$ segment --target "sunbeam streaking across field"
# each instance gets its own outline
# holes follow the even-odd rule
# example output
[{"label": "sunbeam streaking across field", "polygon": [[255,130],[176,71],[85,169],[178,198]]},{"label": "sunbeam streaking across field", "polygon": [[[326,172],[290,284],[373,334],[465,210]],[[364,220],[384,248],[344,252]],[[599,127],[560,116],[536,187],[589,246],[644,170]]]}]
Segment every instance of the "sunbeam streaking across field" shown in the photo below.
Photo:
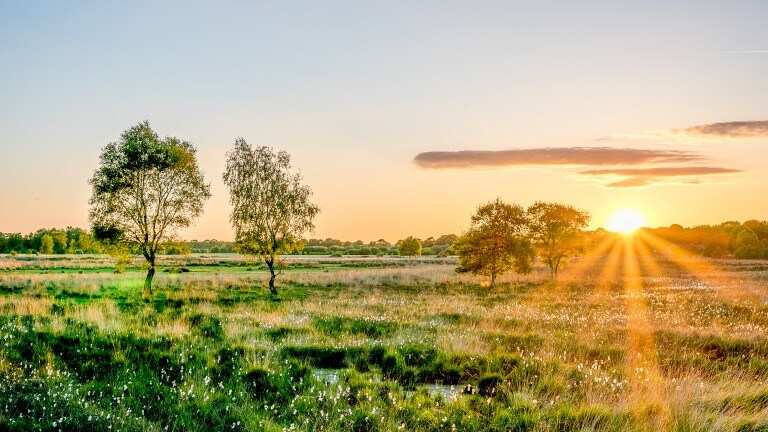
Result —
[{"label": "sunbeam streaking across field", "polygon": [[646,242],[641,236],[636,236],[635,240],[633,243],[636,248],[636,253],[639,259],[641,273],[646,277],[661,277],[663,274],[662,270],[657,258],[653,254],[651,249]]},{"label": "sunbeam streaking across field", "polygon": [[614,240],[610,250],[602,262],[602,268],[599,274],[595,280],[595,290],[592,297],[598,294],[606,294],[610,293],[615,283],[620,280],[623,264],[621,259],[626,247],[625,242]]},{"label": "sunbeam streaking across field", "polygon": [[732,274],[727,274],[707,259],[659,237],[644,231],[639,231],[636,238],[645,243],[662,255],[666,255],[671,261],[698,279],[720,295],[734,301],[748,300],[756,300],[765,301],[766,294],[754,288],[753,284],[743,283]]},{"label": "sunbeam streaking across field", "polygon": [[599,261],[605,258],[606,254],[610,254],[616,246],[617,242],[615,237],[609,235],[604,238],[595,246],[587,250],[585,255],[581,257],[579,261],[575,263],[568,269],[564,275],[564,279],[567,279],[571,281],[579,281],[589,273],[594,270],[594,268]]},{"label": "sunbeam streaking across field", "polygon": [[627,370],[632,392],[632,403],[649,415],[656,415],[660,427],[666,426],[668,420],[667,401],[664,379],[659,369],[654,333],[654,328],[643,287],[636,248],[634,239],[628,238],[624,247],[623,262],[624,266],[623,283],[627,320]]}]

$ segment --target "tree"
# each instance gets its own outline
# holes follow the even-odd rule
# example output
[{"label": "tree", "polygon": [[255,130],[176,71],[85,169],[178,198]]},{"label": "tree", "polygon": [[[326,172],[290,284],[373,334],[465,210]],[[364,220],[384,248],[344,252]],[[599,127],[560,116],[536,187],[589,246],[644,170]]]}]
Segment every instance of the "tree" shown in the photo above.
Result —
[{"label": "tree", "polygon": [[495,201],[481,205],[471,219],[471,228],[456,241],[455,247],[459,256],[459,264],[456,272],[468,272],[490,276],[490,286],[494,287],[497,276],[502,274],[513,268],[519,273],[526,273],[530,271],[533,252],[530,242],[526,236],[528,223],[526,212],[521,206],[506,204],[499,199]]},{"label": "tree", "polygon": [[422,244],[420,240],[412,236],[410,236],[398,242],[398,249],[399,255],[404,256],[416,256],[421,255],[422,251]]},{"label": "tree", "polygon": [[68,239],[65,231],[59,230],[52,230],[49,235],[51,235],[54,243],[54,253],[58,254],[62,254],[66,253],[68,244]]},{"label": "tree", "polygon": [[100,253],[102,250],[98,242],[86,231],[80,228],[68,227],[66,230],[68,241],[67,253]]},{"label": "tree", "polygon": [[227,155],[226,169],[222,177],[229,190],[232,210],[230,219],[234,228],[237,247],[241,252],[261,257],[270,271],[269,289],[273,296],[277,294],[275,280],[282,270],[281,255],[301,250],[302,245],[301,238],[305,233],[314,229],[313,221],[320,209],[309,201],[312,194],[310,187],[302,184],[300,174],[291,172],[290,157],[288,153],[283,151],[276,152],[272,148],[264,146],[251,147],[244,139],[240,138],[234,142],[234,147]]},{"label": "tree", "polygon": [[155,274],[157,253],[162,244],[173,237],[177,229],[190,226],[193,220],[202,213],[204,202],[211,196],[210,187],[205,181],[197,163],[195,147],[190,143],[174,137],[160,138],[145,120],[125,131],[118,142],[109,143],[102,151],[99,165],[91,180],[92,190],[90,218],[95,237],[110,244],[122,244],[140,250],[149,265],[144,286],[144,298],[152,296],[152,282]]},{"label": "tree", "polygon": [[551,278],[555,280],[563,263],[564,259],[579,252],[581,248],[581,232],[588,224],[590,217],[588,213],[567,205],[556,203],[537,202],[527,209],[529,221],[529,226],[532,242],[538,255],[549,268]]},{"label": "tree", "polygon": [[768,257],[768,241],[759,239],[758,235],[748,227],[744,227],[736,233],[733,243],[733,248],[735,257],[741,259],[758,259]]},{"label": "tree", "polygon": [[48,255],[53,253],[54,247],[54,240],[51,235],[46,233],[42,236],[40,240],[40,244],[39,253]]}]

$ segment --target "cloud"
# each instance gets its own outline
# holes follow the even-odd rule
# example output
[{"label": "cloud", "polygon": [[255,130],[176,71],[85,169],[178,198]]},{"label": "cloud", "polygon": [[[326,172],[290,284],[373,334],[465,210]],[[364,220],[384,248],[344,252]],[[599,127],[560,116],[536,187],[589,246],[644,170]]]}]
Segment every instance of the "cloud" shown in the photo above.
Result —
[{"label": "cloud", "polygon": [[465,151],[441,151],[420,153],[413,160],[419,167],[434,169],[532,165],[604,165],[658,163],[672,163],[698,161],[703,159],[699,154],[687,151],[671,150],[655,150],[624,148],[594,147],[567,147],[563,148],[545,148],[490,151],[469,150]]},{"label": "cloud", "polygon": [[619,143],[626,146],[644,145],[652,145],[656,146],[663,145],[682,145],[741,140],[745,139],[768,138],[768,120],[760,121],[739,121],[719,122],[689,126],[684,128],[648,130],[634,132],[614,133],[598,137],[593,140],[601,145],[615,144]]},{"label": "cloud", "polygon": [[687,183],[699,183],[698,177],[703,176],[736,173],[741,172],[740,170],[718,167],[706,167],[690,166],[688,167],[677,167],[643,168],[636,169],[630,168],[623,168],[591,170],[582,171],[580,174],[584,175],[601,176],[615,176],[624,177],[623,179],[607,184],[608,187],[636,187],[658,182],[668,178],[682,179]]},{"label": "cloud", "polygon": [[681,131],[687,134],[699,136],[725,137],[730,138],[745,138],[768,137],[768,121],[734,121],[730,122],[723,122],[698,125],[687,128]]}]

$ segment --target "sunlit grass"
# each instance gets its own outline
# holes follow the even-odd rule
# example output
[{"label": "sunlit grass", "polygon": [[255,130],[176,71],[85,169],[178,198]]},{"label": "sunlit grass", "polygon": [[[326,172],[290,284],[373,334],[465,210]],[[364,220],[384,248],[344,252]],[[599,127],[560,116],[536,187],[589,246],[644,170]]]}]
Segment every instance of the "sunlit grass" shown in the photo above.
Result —
[{"label": "sunlit grass", "polygon": [[[739,288],[755,293],[767,283],[761,271],[731,271],[727,260],[716,265],[682,253],[659,253],[659,244],[644,238],[641,231],[631,238],[609,237],[589,251],[553,284],[541,268],[528,276],[508,275],[491,291],[481,278],[455,273],[452,265],[426,262],[397,267],[291,271],[283,275],[280,298],[266,295],[266,275],[259,272],[158,274],[156,300],[146,303],[141,300],[139,274],[0,274],[0,342],[0,383],[8,395],[38,397],[29,409],[50,430],[52,422],[87,424],[124,430],[157,430],[168,424],[179,430],[206,430],[199,421],[236,430],[468,430],[473,431],[545,430],[760,430],[768,421],[768,406],[762,402],[768,376],[768,307],[753,295],[736,295]],[[166,382],[155,371],[142,369],[134,349],[153,354],[141,361],[184,361],[184,374]],[[160,390],[169,404],[140,400],[141,395]],[[60,352],[59,340],[72,344],[71,358]],[[136,413],[143,407],[157,411],[146,419]],[[33,382],[45,383],[42,391],[19,385]],[[78,370],[98,377],[84,380],[73,373]],[[473,385],[474,395],[461,394],[465,385]],[[312,369],[342,366],[339,372]],[[95,388],[109,396],[88,395]],[[2,403],[18,406],[6,395]],[[25,345],[40,348],[26,353]]]}]

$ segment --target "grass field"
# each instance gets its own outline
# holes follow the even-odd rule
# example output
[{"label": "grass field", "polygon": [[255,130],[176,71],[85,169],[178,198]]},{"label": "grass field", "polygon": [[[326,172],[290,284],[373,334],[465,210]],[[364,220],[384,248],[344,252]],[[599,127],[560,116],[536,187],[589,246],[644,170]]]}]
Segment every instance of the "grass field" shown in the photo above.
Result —
[{"label": "grass field", "polygon": [[0,257],[0,430],[43,430],[462,431],[768,431],[768,265],[755,261],[707,261],[690,257],[659,258],[628,243],[590,254],[570,266],[557,285],[547,281],[542,268],[527,276],[508,275],[491,291],[480,278],[455,274],[452,259],[350,258],[297,257],[280,277],[280,296],[269,296],[262,266],[233,255],[166,258],[158,275],[154,301],[142,302],[140,261],[121,274],[114,274],[106,257]]}]

